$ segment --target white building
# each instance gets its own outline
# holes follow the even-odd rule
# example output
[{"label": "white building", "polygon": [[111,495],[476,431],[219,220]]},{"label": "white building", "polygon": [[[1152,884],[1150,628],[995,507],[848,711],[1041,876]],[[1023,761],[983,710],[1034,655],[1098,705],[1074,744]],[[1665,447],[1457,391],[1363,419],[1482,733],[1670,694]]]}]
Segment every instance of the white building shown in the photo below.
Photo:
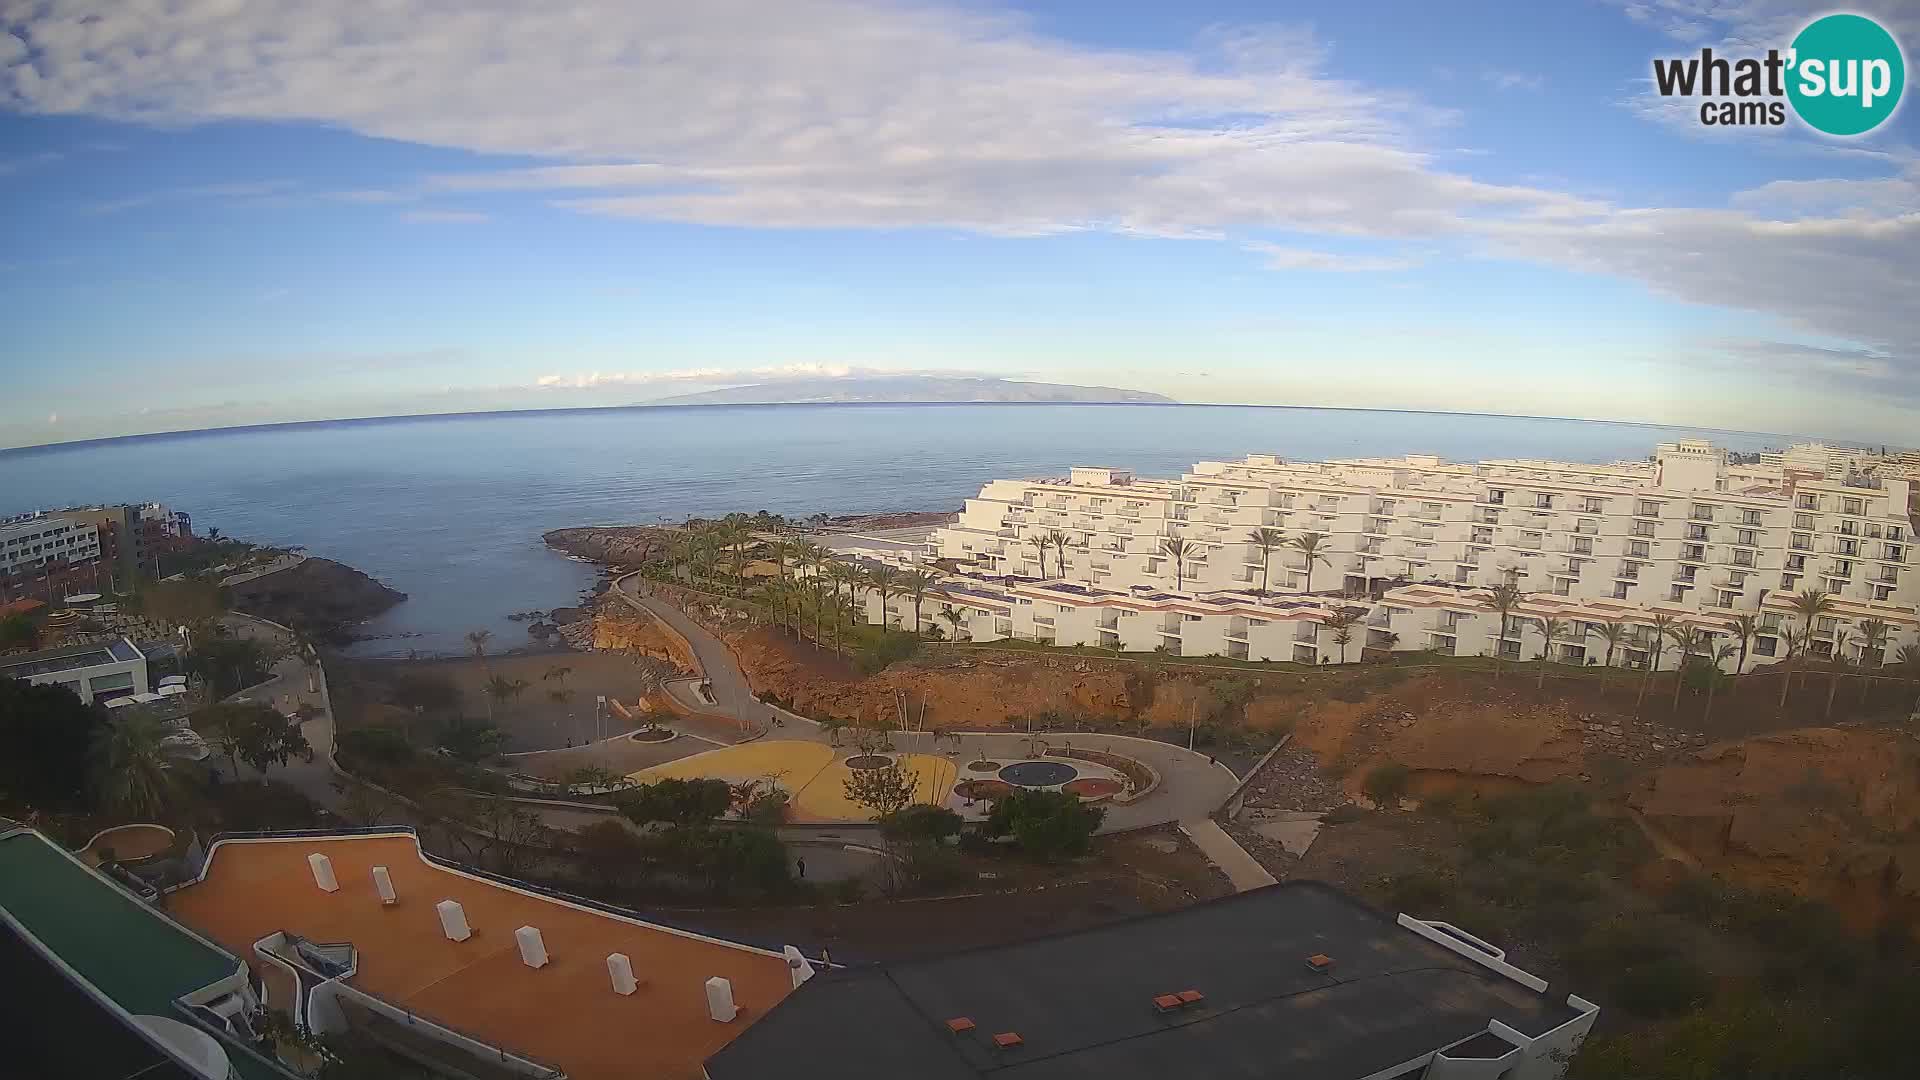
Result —
[{"label": "white building", "polygon": [[[1537,657],[1544,650],[1538,619],[1567,620],[1569,628],[1549,649],[1556,659],[1586,663],[1604,649],[1587,629],[1614,620],[1642,628],[1660,612],[1723,637],[1742,613],[1756,616],[1764,627],[1749,648],[1750,664],[1785,655],[1777,630],[1792,623],[1787,593],[1816,588],[1832,594],[1834,611],[1815,628],[1814,652],[1858,658],[1863,646],[1851,632],[1864,620],[1879,619],[1892,627],[1882,655],[1920,638],[1920,588],[1911,569],[1915,482],[1855,473],[1840,481],[1765,463],[1730,467],[1724,450],[1692,440],[1659,445],[1651,461],[1597,465],[1538,460],[1449,463],[1431,455],[1293,463],[1268,454],[1199,464],[1178,480],[1141,479],[1122,469],[1076,467],[1064,478],[990,482],[949,525],[928,537],[925,556],[955,568],[923,605],[930,614],[953,605],[974,641],[1008,637],[1139,650],[1162,646],[1179,654],[1328,662],[1344,659],[1328,625],[1343,608],[1365,612],[1344,652],[1353,661],[1367,648]],[[1487,608],[1490,587],[1505,580],[1528,594],[1503,636]],[[1276,529],[1287,542],[1266,553],[1250,534]],[[1289,542],[1308,533],[1322,537],[1313,561]],[[911,621],[911,604],[896,596],[889,605],[893,622]],[[1615,661],[1638,666],[1651,650],[1635,647]]]},{"label": "white building", "polygon": [[88,703],[121,696],[151,693],[146,656],[129,639],[122,637],[117,640],[0,656],[0,678],[23,679],[33,684],[66,686]]},{"label": "white building", "polygon": [[101,551],[98,529],[94,525],[54,515],[33,515],[0,523],[0,577],[32,575],[70,563],[83,563],[98,557]]}]

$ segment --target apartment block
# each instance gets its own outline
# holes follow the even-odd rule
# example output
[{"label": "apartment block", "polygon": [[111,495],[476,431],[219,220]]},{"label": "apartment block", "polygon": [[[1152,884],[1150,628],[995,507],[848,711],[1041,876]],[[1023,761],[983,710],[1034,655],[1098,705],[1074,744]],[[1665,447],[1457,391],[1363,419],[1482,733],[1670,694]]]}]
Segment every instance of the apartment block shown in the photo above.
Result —
[{"label": "apartment block", "polygon": [[[1134,649],[1161,647],[1181,654],[1324,662],[1359,659],[1367,649],[1489,653],[1588,662],[1596,640],[1586,629],[1613,620],[1643,627],[1660,612],[1724,636],[1740,614],[1757,615],[1768,630],[1791,624],[1788,594],[1816,588],[1831,594],[1835,612],[1816,632],[1814,651],[1858,660],[1864,646],[1848,633],[1866,619],[1892,626],[1882,657],[1920,636],[1912,544],[1915,480],[1854,470],[1838,478],[1784,461],[1730,464],[1726,451],[1701,440],[1659,444],[1648,460],[1593,464],[1527,459],[1453,463],[1428,455],[1294,463],[1270,454],[1198,463],[1179,479],[1146,479],[1123,469],[1075,467],[1063,478],[990,482],[950,524],[929,535],[924,557],[952,570],[934,607],[955,606],[975,641],[1006,637]],[[1527,594],[1514,628],[1488,626],[1488,589],[1510,581]],[[1328,623],[1350,608],[1362,613],[1344,648],[1332,643]],[[1748,651],[1761,664],[1785,655],[1779,635],[1763,633]],[[1547,642],[1537,632],[1542,618],[1571,623],[1573,637]],[[1320,538],[1312,560],[1292,542],[1310,533]],[[1276,530],[1283,543],[1266,548],[1252,538],[1257,530]],[[1644,663],[1650,650],[1636,647],[1614,662]]]}]

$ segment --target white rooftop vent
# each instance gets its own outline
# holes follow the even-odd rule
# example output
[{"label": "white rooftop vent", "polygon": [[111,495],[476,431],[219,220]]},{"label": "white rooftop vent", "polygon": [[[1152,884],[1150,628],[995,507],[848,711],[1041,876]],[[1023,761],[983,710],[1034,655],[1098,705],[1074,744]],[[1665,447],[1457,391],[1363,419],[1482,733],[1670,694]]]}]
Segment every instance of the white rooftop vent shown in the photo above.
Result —
[{"label": "white rooftop vent", "polygon": [[338,891],[338,882],[329,858],[325,855],[317,852],[308,855],[308,861],[312,875],[317,886],[322,890],[330,893]]},{"label": "white rooftop vent", "polygon": [[705,989],[710,1016],[714,1020],[720,1022],[732,1022],[737,1016],[738,1010],[734,1000],[730,980],[717,976],[708,979],[705,984]]},{"label": "white rooftop vent", "polygon": [[397,901],[397,896],[388,868],[384,866],[374,866],[370,872],[377,892],[384,905],[393,905]]},{"label": "white rooftop vent", "polygon": [[612,988],[615,993],[623,995],[632,995],[637,988],[637,981],[634,977],[630,959],[626,954],[616,952],[607,955],[606,962]]},{"label": "white rooftop vent", "polygon": [[467,940],[471,935],[471,930],[461,905],[456,901],[449,899],[437,903],[436,909],[444,932],[448,939],[457,942]]},{"label": "white rooftop vent", "polygon": [[815,975],[815,969],[796,947],[787,944],[783,951],[790,974],[792,987],[796,989]]},{"label": "white rooftop vent", "polygon": [[530,926],[522,926],[515,931],[515,937],[523,963],[528,967],[537,969],[547,965],[549,958],[541,933],[537,928]]}]

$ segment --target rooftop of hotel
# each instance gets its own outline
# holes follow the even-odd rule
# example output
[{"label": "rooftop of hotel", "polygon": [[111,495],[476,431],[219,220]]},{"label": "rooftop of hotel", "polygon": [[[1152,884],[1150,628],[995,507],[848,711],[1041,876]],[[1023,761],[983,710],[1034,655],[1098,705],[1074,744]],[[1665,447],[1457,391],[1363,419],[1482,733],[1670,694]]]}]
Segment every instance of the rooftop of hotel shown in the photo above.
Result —
[{"label": "rooftop of hotel", "polygon": [[[1302,882],[1267,887],[1200,905],[1058,936],[883,966],[822,972],[706,1064],[711,1080],[781,1077],[859,1080],[913,1076],[927,1080],[973,1080],[991,1074],[1018,1078],[1130,1080],[1175,1076],[1359,1078],[1485,1033],[1495,1019],[1532,1038],[1582,1015],[1576,1008],[1441,945],[1326,885]],[[995,1035],[1017,1033],[1019,1045],[999,1049]],[[1331,965],[1315,969],[1314,957],[1331,958]]]},{"label": "rooftop of hotel", "polygon": [[[358,968],[349,985],[513,1053],[557,1066],[575,1080],[639,1076],[670,1078],[700,1077],[700,1064],[789,994],[791,976],[781,955],[652,924],[438,865],[425,859],[411,834],[382,834],[233,840],[217,843],[202,880],[168,896],[175,916],[244,956],[256,941],[282,931],[315,941],[351,943],[358,952]],[[731,1023],[715,1022],[708,1014],[704,983],[712,975],[729,979],[741,1014]],[[444,936],[434,905],[449,898],[462,905],[473,936],[459,943]],[[523,964],[513,934],[521,926],[538,927],[551,959],[537,970]],[[605,957],[614,951],[628,955],[640,986],[632,996],[617,995],[610,986]],[[331,894],[317,888],[307,858],[316,851],[329,857],[340,888]],[[388,867],[399,902],[383,906],[370,875],[375,865]]]},{"label": "rooftop of hotel", "polygon": [[[127,1013],[180,1019],[174,1001],[237,974],[241,961],[150,908],[34,831],[16,829],[0,832],[0,909],[77,977]],[[81,988],[65,978],[72,990],[52,984],[53,974],[65,975],[42,960],[18,971],[9,963],[7,979],[34,979],[48,994],[63,996],[75,1012],[63,1014],[60,1021],[80,1023],[92,1030],[112,1026]],[[67,1066],[77,1068],[95,1063],[78,1059],[80,1055],[99,1052],[103,1069],[140,1057],[137,1042],[103,1033],[104,1043],[75,1043]],[[286,1075],[251,1059],[234,1057],[242,1077],[255,1080]],[[40,954],[15,936],[8,944],[36,957]]]},{"label": "rooftop of hotel", "polygon": [[126,638],[117,638],[109,641],[72,645],[0,657],[0,677],[23,679],[38,675],[141,659],[143,654]]}]

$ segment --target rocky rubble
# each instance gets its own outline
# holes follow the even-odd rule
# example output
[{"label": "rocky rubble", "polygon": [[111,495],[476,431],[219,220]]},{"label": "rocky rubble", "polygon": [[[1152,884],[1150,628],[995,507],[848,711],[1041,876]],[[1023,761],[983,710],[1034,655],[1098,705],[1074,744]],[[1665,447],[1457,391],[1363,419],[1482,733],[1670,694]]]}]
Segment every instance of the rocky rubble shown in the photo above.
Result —
[{"label": "rocky rubble", "polygon": [[317,639],[338,641],[351,638],[351,627],[384,612],[407,599],[407,594],[391,589],[358,570],[324,558],[307,558],[290,568],[229,586],[229,603],[233,609],[286,625]]}]

